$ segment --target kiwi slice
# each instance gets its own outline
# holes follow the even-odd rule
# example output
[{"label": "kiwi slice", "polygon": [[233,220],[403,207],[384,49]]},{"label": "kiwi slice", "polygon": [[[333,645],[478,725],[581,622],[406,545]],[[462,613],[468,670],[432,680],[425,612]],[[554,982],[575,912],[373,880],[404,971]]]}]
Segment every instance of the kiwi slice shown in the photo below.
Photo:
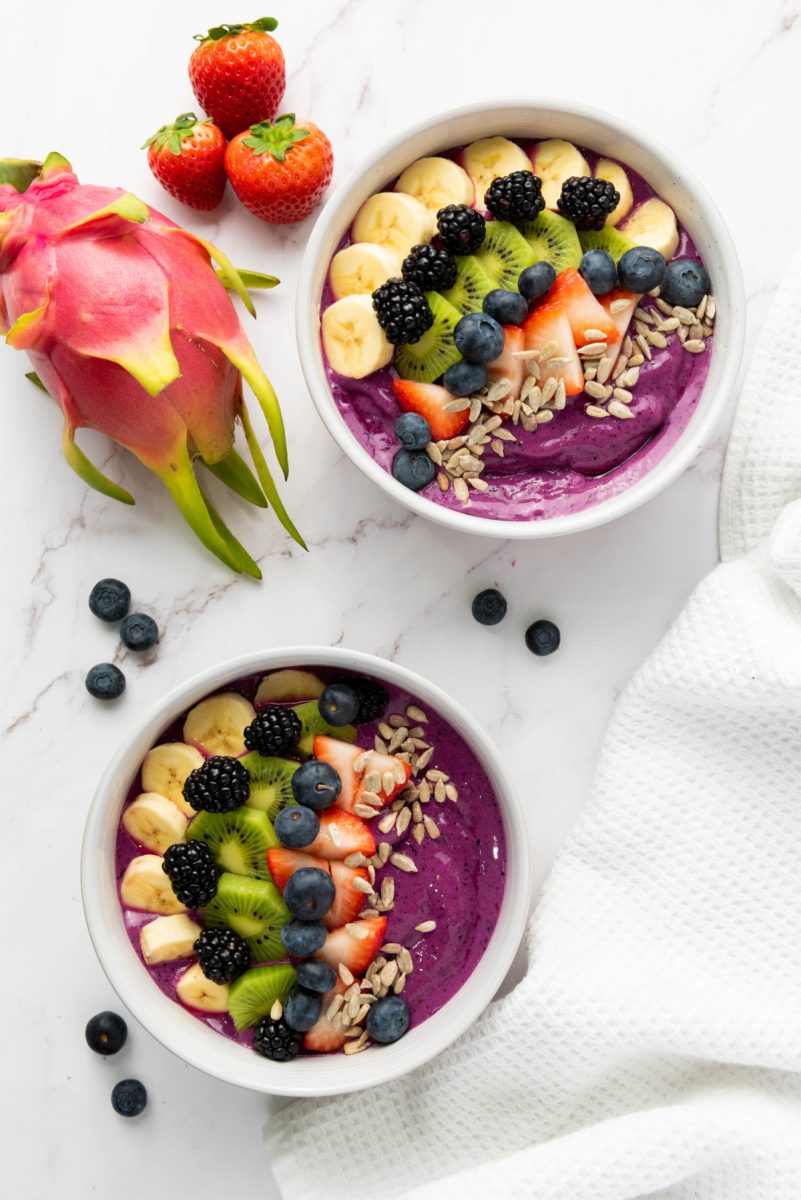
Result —
[{"label": "kiwi slice", "polygon": [[252,968],[241,975],[230,985],[228,1000],[229,1011],[237,1030],[241,1031],[254,1025],[263,1017],[268,1016],[276,1000],[283,1003],[295,981],[296,975],[295,969],[289,964],[277,964]]},{"label": "kiwi slice", "polygon": [[300,719],[302,726],[302,733],[298,745],[294,748],[302,759],[306,759],[312,756],[314,738],[319,735],[324,735],[352,743],[356,741],[357,733],[356,729],[351,725],[336,727],[329,725],[320,713],[318,701],[314,700],[303,704],[292,706]]},{"label": "kiwi slice", "polygon": [[280,846],[267,813],[253,808],[243,807],[230,812],[218,813],[204,811],[196,816],[190,824],[186,834],[187,839],[203,841],[212,852],[215,862],[222,870],[239,875],[267,879],[271,878],[266,861],[266,850]]},{"label": "kiwi slice", "polygon": [[521,233],[533,251],[536,261],[544,260],[550,262],[557,274],[565,270],[578,267],[583,253],[576,229],[572,222],[555,213],[545,210],[533,220],[525,223],[521,227]]},{"label": "kiwi slice", "polygon": [[617,264],[624,253],[633,248],[635,244],[613,227],[606,227],[600,231],[588,230],[581,230],[578,234],[583,253],[593,249],[602,249],[607,251]]},{"label": "kiwi slice", "polygon": [[516,292],[520,273],[535,261],[535,256],[531,246],[515,226],[506,221],[491,221],[487,223],[485,238],[477,253],[477,257],[487,273],[495,282],[496,287]]},{"label": "kiwi slice", "polygon": [[463,314],[437,292],[427,292],[426,296],[432,311],[434,319],[432,326],[416,342],[398,347],[395,357],[395,366],[401,378],[427,383],[433,382],[442,375],[447,368],[462,358],[453,340],[453,330]]},{"label": "kiwi slice", "polygon": [[290,782],[300,764],[296,761],[278,757],[263,756],[254,751],[239,759],[250,775],[250,790],[246,805],[250,808],[265,812],[270,820],[273,820],[281,808],[294,802]]},{"label": "kiwi slice", "polygon": [[223,927],[232,929],[245,940],[255,961],[265,961],[285,958],[285,951],[280,936],[281,929],[290,918],[290,914],[277,887],[269,880],[252,878],[232,873],[224,873],[219,876],[217,894],[205,909],[204,918],[206,925],[213,928]]},{"label": "kiwi slice", "polygon": [[482,311],[484,297],[497,286],[475,256],[457,256],[456,280],[453,286],[442,293],[445,300],[462,314]]}]

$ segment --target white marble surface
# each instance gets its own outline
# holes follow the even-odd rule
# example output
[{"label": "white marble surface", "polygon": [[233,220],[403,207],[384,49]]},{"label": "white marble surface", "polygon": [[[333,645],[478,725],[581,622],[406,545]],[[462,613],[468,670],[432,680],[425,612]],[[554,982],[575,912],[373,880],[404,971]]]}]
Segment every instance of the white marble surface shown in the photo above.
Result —
[{"label": "white marble surface", "polygon": [[[248,330],[280,393],[289,428],[292,470],[287,500],[312,549],[302,555],[268,518],[230,502],[224,510],[265,571],[262,586],[231,576],[194,542],[156,483],[136,462],[90,438],[94,453],[138,498],[133,511],[89,492],[61,461],[56,408],[25,381],[26,359],[10,349],[0,349],[0,382],[5,418],[2,603],[4,827],[0,843],[4,937],[1,1109],[4,1183],[21,1200],[212,1198],[222,1190],[242,1200],[276,1196],[259,1139],[268,1104],[183,1066],[132,1022],[130,1044],[118,1060],[101,1061],[83,1044],[83,1024],[100,1007],[119,1007],[94,957],[82,920],[77,862],[83,818],[101,767],[130,724],[170,686],[208,663],[258,647],[302,641],[350,645],[398,659],[444,685],[483,722],[507,758],[528,806],[539,885],[586,796],[600,740],[615,696],[716,558],[716,505],[725,429],[676,485],[629,518],[581,537],[529,545],[454,537],[394,506],[356,473],[318,423],[301,379],[292,332],[293,286],[310,224],[282,230],[263,226],[228,198],[217,214],[201,217],[167,199],[150,176],[139,145],[154,128],[193,105],[185,70],[193,33],[219,21],[257,16],[207,3],[66,6],[49,2],[4,13],[4,67],[0,73],[1,153],[38,157],[58,147],[85,181],[123,185],[222,245],[236,262],[279,274],[281,289],[258,299],[259,321]],[[723,2],[603,6],[579,0],[570,7],[509,0],[498,8],[464,0],[307,0],[275,9],[290,72],[285,107],[324,126],[336,148],[338,180],[387,135],[448,104],[528,92],[592,102],[647,126],[701,177],[719,204],[740,249],[748,293],[751,343],[798,236],[797,197],[801,187],[798,6],[795,0],[734,8]],[[87,612],[87,591],[104,574],[129,580],[138,606],[156,615],[164,636],[153,662],[120,655],[115,635]],[[116,656],[129,676],[122,702],[104,708],[84,693],[82,677],[93,662]],[[127,1124],[109,1108],[113,1081],[130,1073],[145,1080],[152,1100],[144,1118]],[[468,603],[475,590],[494,582],[508,595],[511,610],[503,626],[487,631],[471,622]],[[561,624],[564,648],[551,660],[534,660],[521,641],[528,620],[547,613]]]}]

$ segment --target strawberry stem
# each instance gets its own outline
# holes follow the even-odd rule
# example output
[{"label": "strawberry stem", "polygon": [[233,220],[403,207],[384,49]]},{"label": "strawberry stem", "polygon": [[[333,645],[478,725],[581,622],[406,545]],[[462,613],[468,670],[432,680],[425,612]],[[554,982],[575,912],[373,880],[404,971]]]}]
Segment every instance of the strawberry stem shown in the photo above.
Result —
[{"label": "strawberry stem", "polygon": [[295,126],[295,113],[289,113],[278,117],[273,124],[268,119],[250,127],[250,136],[243,139],[243,144],[252,149],[256,156],[268,152],[278,161],[283,162],[292,146],[310,136],[310,130]]},{"label": "strawberry stem", "polygon": [[277,27],[278,23],[276,19],[271,17],[262,17],[253,22],[238,24],[225,23],[212,27],[205,33],[194,35],[194,40],[201,42],[208,41],[219,41],[226,37],[238,35],[244,31],[259,32],[273,32]]},{"label": "strawberry stem", "polygon": [[198,118],[194,112],[187,112],[179,115],[172,124],[163,126],[147,139],[141,148],[147,148],[154,144],[159,151],[166,143],[173,155],[180,156],[184,140],[192,137],[199,126],[212,123],[209,118],[203,119]]}]

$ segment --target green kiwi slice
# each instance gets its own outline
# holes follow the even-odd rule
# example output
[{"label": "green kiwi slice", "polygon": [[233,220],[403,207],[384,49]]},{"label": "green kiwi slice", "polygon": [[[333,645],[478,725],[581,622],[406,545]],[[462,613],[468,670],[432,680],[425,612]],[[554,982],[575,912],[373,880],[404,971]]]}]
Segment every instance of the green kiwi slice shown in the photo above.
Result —
[{"label": "green kiwi slice", "polygon": [[351,724],[340,727],[335,727],[328,724],[320,713],[318,701],[312,700],[303,704],[292,706],[300,719],[302,727],[302,733],[298,745],[294,748],[302,759],[307,759],[313,755],[313,742],[316,735],[324,735],[352,743],[356,741],[357,731]]},{"label": "green kiwi slice", "polygon": [[231,928],[245,940],[255,961],[262,962],[285,958],[285,951],[280,936],[281,929],[290,918],[290,914],[277,887],[269,880],[252,878],[232,873],[224,873],[219,876],[217,894],[205,909],[204,918],[206,925],[213,928]]},{"label": "green kiwi slice", "polygon": [[416,342],[398,347],[395,357],[395,366],[401,378],[430,383],[440,377],[448,367],[460,360],[461,356],[453,341],[453,330],[462,316],[461,312],[436,292],[427,292],[426,296],[434,317],[433,325]]},{"label": "green kiwi slice", "polygon": [[524,223],[521,227],[521,233],[528,243],[534,254],[534,261],[547,260],[558,274],[565,270],[578,267],[583,253],[576,229],[572,222],[555,213],[545,210],[532,221]]},{"label": "green kiwi slice", "polygon": [[243,973],[230,986],[228,1001],[230,1014],[238,1031],[252,1027],[262,1018],[269,1015],[276,1000],[283,1003],[295,981],[296,975],[295,969],[289,964],[276,964],[253,968]]},{"label": "green kiwi slice", "polygon": [[506,221],[491,221],[487,223],[485,238],[476,255],[487,274],[495,281],[495,287],[516,291],[521,272],[536,260],[532,248],[515,226]]},{"label": "green kiwi slice", "polygon": [[456,257],[457,265],[456,280],[453,286],[442,293],[445,300],[462,314],[482,311],[484,297],[497,286],[476,257],[468,255]]},{"label": "green kiwi slice", "polygon": [[266,851],[280,845],[266,812],[246,806],[226,813],[203,812],[198,814],[190,824],[186,835],[188,839],[202,841],[208,846],[218,867],[225,871],[244,876],[251,876],[267,880],[271,878],[266,861]]},{"label": "green kiwi slice", "polygon": [[624,253],[633,248],[635,244],[613,227],[606,227],[600,231],[588,230],[580,230],[578,234],[583,253],[593,249],[602,249],[607,251],[617,264]]},{"label": "green kiwi slice", "polygon": [[250,790],[246,805],[251,808],[265,812],[270,820],[274,819],[280,809],[293,802],[291,781],[300,764],[296,761],[279,757],[263,756],[254,751],[239,759],[250,775]]}]

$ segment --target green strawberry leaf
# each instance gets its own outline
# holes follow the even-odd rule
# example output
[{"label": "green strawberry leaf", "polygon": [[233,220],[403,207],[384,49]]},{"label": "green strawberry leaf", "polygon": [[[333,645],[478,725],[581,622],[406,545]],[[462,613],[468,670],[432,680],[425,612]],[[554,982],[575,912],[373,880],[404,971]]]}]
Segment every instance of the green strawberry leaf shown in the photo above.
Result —
[{"label": "green strawberry leaf", "polygon": [[183,140],[192,137],[199,126],[211,123],[210,118],[199,119],[193,112],[180,114],[172,124],[163,126],[154,134],[148,138],[141,148],[147,148],[155,143],[156,150],[161,150],[166,144],[173,155],[181,156]]},{"label": "green strawberry leaf", "polygon": [[258,156],[269,152],[276,161],[284,162],[288,151],[295,145],[311,135],[309,130],[295,126],[295,113],[281,115],[274,123],[266,120],[250,127],[250,136],[243,139],[243,144],[248,146]]},{"label": "green strawberry leaf", "polygon": [[205,33],[193,35],[194,40],[201,42],[208,41],[218,41],[230,36],[235,36],[246,30],[254,32],[273,32],[277,27],[278,23],[276,19],[271,17],[263,17],[253,22],[245,23],[225,23],[212,27]]}]

